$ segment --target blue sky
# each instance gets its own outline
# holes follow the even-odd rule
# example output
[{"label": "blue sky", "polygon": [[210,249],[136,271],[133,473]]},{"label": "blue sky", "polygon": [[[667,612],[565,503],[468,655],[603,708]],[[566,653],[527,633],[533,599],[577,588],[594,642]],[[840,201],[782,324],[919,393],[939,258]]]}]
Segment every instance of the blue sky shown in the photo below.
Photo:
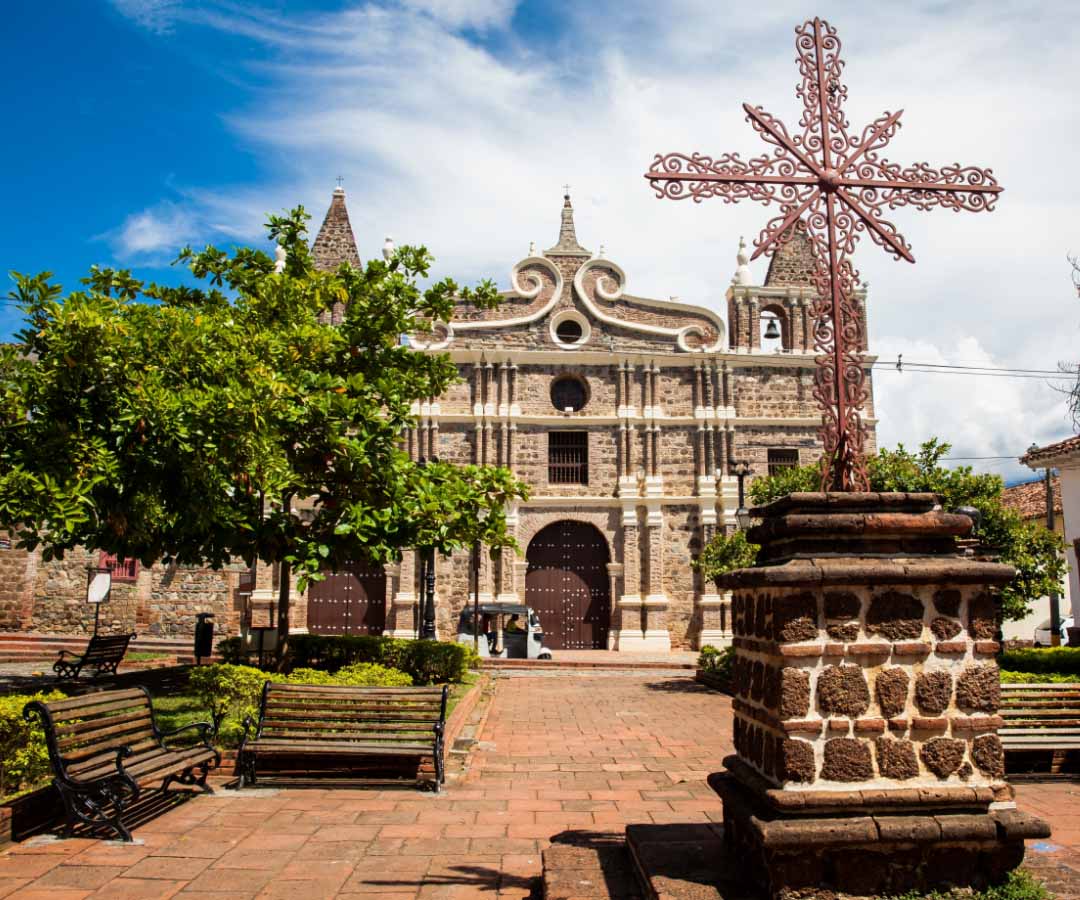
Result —
[{"label": "blue sky", "polygon": [[[362,256],[377,254],[385,236],[430,246],[440,272],[467,280],[491,275],[505,288],[510,267],[534,240],[541,248],[554,241],[563,182],[572,184],[580,240],[592,250],[600,246],[627,271],[631,293],[723,307],[739,235],[754,236],[767,217],[761,206],[659,203],[639,178],[656,151],[761,151],[738,105],[758,102],[789,122],[797,116],[792,30],[808,13],[801,4],[723,5],[714,0],[538,2],[507,0],[398,0],[394,2],[199,0],[58,0],[6,4],[2,46],[8,77],[3,95],[5,216],[0,222],[0,264],[5,272],[50,269],[71,289],[92,263],[128,266],[148,278],[173,281],[184,276],[167,264],[183,244],[258,242],[265,213],[302,202],[320,221],[337,175],[343,175]],[[857,262],[870,285],[871,349],[910,360],[1046,368],[1076,357],[1080,310],[1064,255],[1080,252],[1075,147],[1080,145],[1080,104],[1075,104],[1080,21],[1067,2],[907,3],[887,6],[823,0],[814,9],[838,27],[848,63],[849,113],[857,127],[888,109],[905,108],[904,127],[889,148],[890,159],[991,165],[1007,190],[996,213],[980,216],[899,211],[893,219],[913,245],[918,265],[895,263],[866,241]],[[956,455],[1010,454],[1069,433],[1061,399],[1045,382],[881,374],[875,377],[882,443],[915,443],[933,433],[953,442]],[[0,339],[11,336],[18,314],[0,302]],[[987,463],[1008,476],[1023,473],[1007,463]]]}]

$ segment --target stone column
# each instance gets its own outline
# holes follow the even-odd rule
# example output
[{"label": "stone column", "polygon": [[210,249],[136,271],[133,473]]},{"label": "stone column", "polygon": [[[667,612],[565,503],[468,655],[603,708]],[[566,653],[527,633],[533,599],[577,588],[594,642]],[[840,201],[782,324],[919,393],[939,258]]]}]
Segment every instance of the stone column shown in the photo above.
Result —
[{"label": "stone column", "polygon": [[641,553],[637,506],[626,506],[623,510],[622,522],[623,578],[623,592],[616,602],[618,633],[612,649],[623,651],[639,651],[645,649],[642,620],[641,571]]},{"label": "stone column", "polygon": [[517,374],[518,368],[517,363],[510,363],[509,378],[509,386],[508,390],[509,396],[509,414],[515,416],[521,414],[516,401]]},{"label": "stone column", "polygon": [[497,402],[496,395],[497,387],[495,379],[495,367],[493,362],[487,361],[485,369],[485,399],[484,412],[486,416],[495,416]]},{"label": "stone column", "polygon": [[418,576],[416,551],[412,549],[403,550],[396,580],[396,590],[391,599],[391,606],[386,627],[388,636],[398,638],[415,638],[417,622],[415,616],[418,599],[416,584]]},{"label": "stone column", "polygon": [[526,586],[526,579],[528,564],[526,560],[516,558],[512,565],[513,577],[513,592],[520,598],[522,602],[526,602],[527,597]]},{"label": "stone column", "polygon": [[482,415],[483,411],[483,362],[478,360],[474,363],[472,392],[473,394],[473,411],[474,415]]},{"label": "stone column", "polygon": [[618,649],[621,624],[620,608],[618,603],[619,593],[619,581],[623,572],[623,565],[616,563],[607,563],[607,572],[609,579],[609,595],[612,599],[614,608],[612,612],[611,621],[607,643],[607,650]]},{"label": "stone column", "polygon": [[760,325],[759,302],[756,298],[752,298],[749,302],[749,347],[754,350],[760,349]]},{"label": "stone column", "polygon": [[995,657],[995,593],[1014,577],[1012,567],[961,556],[955,540],[971,531],[968,517],[942,512],[932,494],[794,494],[757,511],[763,522],[747,535],[761,547],[757,566],[726,575],[720,586],[732,590],[736,655],[733,688],[735,755],[725,759],[726,772],[709,777],[723,798],[725,842],[741,871],[766,892],[825,890],[861,896],[935,890],[947,885],[981,887],[1000,880],[1023,859],[1025,839],[1049,836],[1047,824],[1014,808],[998,734],[1000,687]]},{"label": "stone column", "polygon": [[647,588],[643,603],[645,612],[644,649],[649,651],[670,652],[670,633],[667,626],[667,610],[669,599],[664,591],[663,578],[663,545],[662,540],[663,522],[662,509],[658,501],[649,506],[646,521],[647,547]]}]

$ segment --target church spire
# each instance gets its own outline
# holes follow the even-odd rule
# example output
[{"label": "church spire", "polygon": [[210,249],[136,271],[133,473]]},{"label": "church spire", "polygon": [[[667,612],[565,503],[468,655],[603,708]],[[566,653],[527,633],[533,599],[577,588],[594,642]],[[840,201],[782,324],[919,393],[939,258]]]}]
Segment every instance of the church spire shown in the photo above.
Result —
[{"label": "church spire", "polygon": [[564,203],[561,212],[560,230],[558,243],[552,247],[544,251],[544,256],[592,256],[591,252],[582,247],[577,240],[572,208],[568,184],[565,188]]},{"label": "church spire", "polygon": [[345,191],[340,184],[333,192],[331,203],[323,223],[312,246],[312,251],[315,267],[320,270],[334,270],[342,263],[346,262],[357,268],[362,266],[345,202]]}]

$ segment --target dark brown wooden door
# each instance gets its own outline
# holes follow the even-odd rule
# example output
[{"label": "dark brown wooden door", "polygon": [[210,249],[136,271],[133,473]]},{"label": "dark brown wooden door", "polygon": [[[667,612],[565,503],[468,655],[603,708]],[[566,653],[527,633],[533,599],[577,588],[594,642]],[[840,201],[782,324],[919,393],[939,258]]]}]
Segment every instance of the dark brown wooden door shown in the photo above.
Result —
[{"label": "dark brown wooden door", "polygon": [[350,563],[338,573],[328,571],[324,580],[310,584],[308,592],[308,628],[313,633],[333,635],[351,634],[370,635],[382,635],[385,624],[385,596],[386,584],[385,573],[381,566],[373,566],[360,563]]},{"label": "dark brown wooden door", "polygon": [[545,527],[530,542],[527,553],[526,603],[538,613],[544,632],[544,644],[551,649],[607,649],[611,603],[607,565],[609,557],[606,539],[592,526],[581,522],[561,521]]}]

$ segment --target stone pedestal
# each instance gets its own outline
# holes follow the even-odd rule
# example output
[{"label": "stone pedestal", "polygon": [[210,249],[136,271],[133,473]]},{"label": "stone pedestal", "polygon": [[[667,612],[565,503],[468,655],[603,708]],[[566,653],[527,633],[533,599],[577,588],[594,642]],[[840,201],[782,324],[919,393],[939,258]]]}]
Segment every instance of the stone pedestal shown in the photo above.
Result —
[{"label": "stone pedestal", "polygon": [[724,801],[724,839],[751,879],[773,896],[787,890],[825,889],[859,896],[993,883],[1023,860],[1023,839],[1049,836],[1047,824],[1015,809],[997,736],[1000,687],[994,657],[995,591],[1013,577],[1012,567],[962,557],[954,540],[971,530],[968,517],[942,512],[931,494],[817,494],[793,494],[755,512],[763,520],[747,537],[762,546],[757,567],[729,573],[720,585],[733,592],[732,615],[736,659],[733,677],[735,755],[725,760],[726,772],[711,779]]},{"label": "stone pedestal", "polygon": [[725,648],[731,645],[733,635],[730,629],[731,593],[723,594],[706,593],[700,596],[697,601],[698,612],[700,617],[700,628],[696,644],[698,650],[707,645],[719,648]]}]

